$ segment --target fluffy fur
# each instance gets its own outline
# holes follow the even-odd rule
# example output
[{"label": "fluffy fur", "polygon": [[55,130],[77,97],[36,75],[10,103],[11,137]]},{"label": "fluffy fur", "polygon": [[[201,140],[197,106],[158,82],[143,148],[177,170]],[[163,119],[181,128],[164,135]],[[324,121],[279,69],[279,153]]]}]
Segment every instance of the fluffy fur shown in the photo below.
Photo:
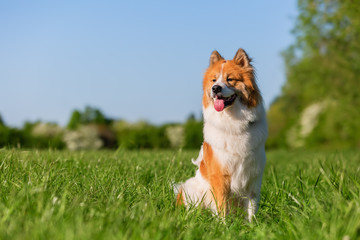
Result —
[{"label": "fluffy fur", "polygon": [[250,221],[258,209],[263,170],[265,166],[266,158],[264,146],[267,136],[267,127],[266,116],[261,95],[256,83],[254,69],[251,64],[251,60],[243,49],[239,49],[233,60],[225,60],[216,50],[211,54],[209,66],[204,75],[203,84],[203,93],[204,141],[197,158],[193,163],[198,167],[195,176],[180,184],[175,187],[177,205],[193,205],[205,207],[212,209],[214,213],[224,216],[231,212],[236,212],[239,207],[244,209]]}]

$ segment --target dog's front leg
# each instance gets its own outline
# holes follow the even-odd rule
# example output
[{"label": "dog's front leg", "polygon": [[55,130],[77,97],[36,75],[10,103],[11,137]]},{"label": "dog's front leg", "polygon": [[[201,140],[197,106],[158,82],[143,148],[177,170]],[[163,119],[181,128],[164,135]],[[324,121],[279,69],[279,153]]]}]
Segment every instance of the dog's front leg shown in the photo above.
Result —
[{"label": "dog's front leg", "polygon": [[248,198],[247,198],[245,207],[247,207],[247,211],[248,217],[249,222],[252,222],[252,220],[256,213],[258,209],[258,197],[256,196],[252,196]]},{"label": "dog's front leg", "polygon": [[222,217],[226,216],[227,207],[229,195],[230,186],[229,181],[230,183],[230,179],[229,175],[224,174],[220,174],[220,172],[217,172],[217,174],[213,174],[210,178],[210,184],[212,189],[212,193],[214,202],[214,206],[213,209],[216,210],[217,214]]}]

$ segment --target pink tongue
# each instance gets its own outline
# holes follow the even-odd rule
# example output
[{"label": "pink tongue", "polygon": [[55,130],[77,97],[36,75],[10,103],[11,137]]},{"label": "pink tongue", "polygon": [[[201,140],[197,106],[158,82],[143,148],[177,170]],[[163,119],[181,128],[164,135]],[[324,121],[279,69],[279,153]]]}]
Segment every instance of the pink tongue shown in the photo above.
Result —
[{"label": "pink tongue", "polygon": [[217,112],[218,110],[218,112],[223,110],[225,106],[224,104],[224,100],[222,99],[215,99],[214,103],[214,107]]}]

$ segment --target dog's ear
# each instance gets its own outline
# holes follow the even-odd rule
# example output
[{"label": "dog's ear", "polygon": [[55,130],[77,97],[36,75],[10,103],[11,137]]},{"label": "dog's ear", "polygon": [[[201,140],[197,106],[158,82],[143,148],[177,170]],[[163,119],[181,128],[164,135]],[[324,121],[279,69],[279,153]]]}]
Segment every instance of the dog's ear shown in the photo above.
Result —
[{"label": "dog's ear", "polygon": [[248,56],[246,52],[241,48],[240,47],[234,57],[233,62],[234,60],[235,64],[240,65],[242,67],[248,67],[251,61],[251,60]]},{"label": "dog's ear", "polygon": [[219,61],[225,59],[215,50],[211,53],[210,60],[210,66],[215,63]]}]

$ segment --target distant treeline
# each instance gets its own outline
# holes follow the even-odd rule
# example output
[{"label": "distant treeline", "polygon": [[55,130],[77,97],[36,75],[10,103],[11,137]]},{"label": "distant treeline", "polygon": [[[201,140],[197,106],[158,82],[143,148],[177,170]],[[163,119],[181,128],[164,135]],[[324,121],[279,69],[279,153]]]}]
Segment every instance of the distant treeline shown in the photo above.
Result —
[{"label": "distant treeline", "polygon": [[200,147],[202,143],[202,121],[196,119],[192,114],[185,123],[180,124],[176,123],[173,124],[155,125],[142,121],[135,123],[130,123],[123,120],[116,120],[108,118],[98,109],[88,106],[83,111],[75,110],[71,115],[69,122],[64,129],[55,123],[44,123],[39,121],[31,123],[27,121],[21,129],[6,126],[0,116],[0,147],[43,148],[48,148],[77,150],[86,149],[115,148],[121,147],[127,149],[151,149],[174,148],[180,148],[195,149]]},{"label": "distant treeline", "polygon": [[[267,148],[360,148],[360,25],[360,4],[356,1],[324,0],[298,0],[299,15],[293,30],[295,42],[282,53],[285,63],[287,80],[283,87],[280,96],[274,100],[268,111],[269,137],[266,144]],[[102,147],[111,148],[123,147],[128,149],[157,148],[198,148],[202,142],[202,122],[191,116],[184,124],[167,124],[159,126],[150,124],[146,122],[130,123],[120,120],[107,119],[98,109],[88,107],[83,111],[74,111],[66,128],[62,128],[55,124],[38,122],[25,124],[21,129],[7,127],[0,119],[0,147],[8,146],[12,147],[39,148],[97,149]]]}]

